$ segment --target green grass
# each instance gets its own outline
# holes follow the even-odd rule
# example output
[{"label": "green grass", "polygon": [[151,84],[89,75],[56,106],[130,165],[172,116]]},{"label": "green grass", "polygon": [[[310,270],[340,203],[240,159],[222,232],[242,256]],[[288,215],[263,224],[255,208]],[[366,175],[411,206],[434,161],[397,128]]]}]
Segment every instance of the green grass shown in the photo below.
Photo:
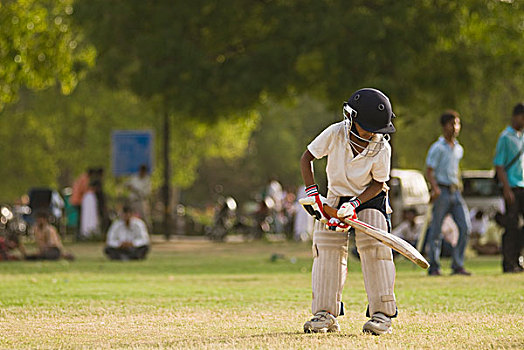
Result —
[{"label": "green grass", "polygon": [[[399,311],[392,336],[375,337],[361,334],[367,302],[359,262],[350,257],[349,273],[344,292],[346,316],[339,318],[342,330],[340,334],[302,334],[302,325],[310,316],[311,293],[310,280],[311,256],[309,243],[235,243],[215,244],[203,241],[175,241],[155,244],[148,260],[140,262],[109,262],[102,255],[101,244],[81,244],[68,247],[78,258],[73,262],[13,262],[0,264],[0,349],[25,348],[35,349],[80,348],[235,348],[305,349],[316,348],[461,349],[524,348],[524,274],[502,275],[499,257],[469,258],[466,265],[475,274],[470,277],[455,276],[427,277],[424,271],[403,258],[397,260],[396,293]],[[275,252],[284,256],[272,262],[270,258]],[[443,260],[444,272],[449,272],[449,261]]]}]

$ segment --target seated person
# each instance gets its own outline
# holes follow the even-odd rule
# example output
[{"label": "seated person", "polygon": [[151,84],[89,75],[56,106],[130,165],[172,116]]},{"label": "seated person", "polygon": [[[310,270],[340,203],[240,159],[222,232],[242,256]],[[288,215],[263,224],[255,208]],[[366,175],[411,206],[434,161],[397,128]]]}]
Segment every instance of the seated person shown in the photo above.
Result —
[{"label": "seated person", "polygon": [[471,231],[470,232],[470,242],[476,241],[485,234],[488,227],[488,215],[485,214],[483,210],[474,208],[470,212]]},{"label": "seated person", "polygon": [[26,260],[59,260],[60,258],[64,258],[70,260],[74,259],[73,255],[64,252],[64,249],[60,238],[55,227],[49,223],[48,219],[49,215],[46,211],[39,211],[36,215],[36,225],[34,228],[34,234],[35,240],[38,250],[38,254],[28,255],[24,256]]},{"label": "seated person", "polygon": [[459,231],[458,227],[450,214],[447,214],[444,219],[441,230],[442,235],[441,252],[441,257],[452,257],[453,250],[457,243],[459,235]]},{"label": "seated person", "polygon": [[417,211],[413,208],[408,208],[403,211],[403,221],[393,229],[392,234],[401,238],[408,242],[415,247],[416,247],[419,236],[422,229],[423,223],[417,220]]},{"label": "seated person", "polygon": [[[476,213],[476,219],[482,219],[484,223],[481,230],[475,229],[475,223],[472,219],[472,225],[471,238],[470,242],[473,249],[479,255],[496,255],[501,252],[502,236],[504,229],[500,226],[499,226],[495,220],[490,220],[487,214],[485,214],[481,211]],[[498,212],[495,216],[500,215]]]},{"label": "seated person", "polygon": [[[453,248],[458,242],[459,231],[457,226],[450,214],[445,216],[442,225],[441,230],[442,236],[440,257],[451,257]],[[429,235],[429,226],[427,226],[423,239],[417,247],[423,254],[427,254],[428,242],[427,240]],[[431,210],[426,216],[426,222],[431,222]]]},{"label": "seated person", "polygon": [[127,205],[123,207],[121,218],[113,222],[110,227],[108,232],[105,250],[105,254],[112,260],[139,260],[144,259],[149,250],[149,246],[150,242],[146,226],[143,220],[133,216],[131,207]]},{"label": "seated person", "polygon": [[[0,236],[0,261],[11,261],[20,260],[24,258],[26,254],[24,246],[16,234],[8,234],[6,237]],[[17,248],[21,254],[21,257],[11,254]]]}]

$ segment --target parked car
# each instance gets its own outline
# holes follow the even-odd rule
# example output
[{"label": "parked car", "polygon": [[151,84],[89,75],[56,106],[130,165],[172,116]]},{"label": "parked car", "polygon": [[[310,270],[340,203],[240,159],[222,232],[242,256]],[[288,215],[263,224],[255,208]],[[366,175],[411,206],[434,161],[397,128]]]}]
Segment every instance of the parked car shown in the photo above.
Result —
[{"label": "parked car", "polygon": [[502,212],[504,208],[504,203],[500,189],[493,179],[494,174],[494,170],[468,170],[462,172],[463,196],[469,210],[473,209],[482,210],[491,217],[498,211]]},{"label": "parked car", "polygon": [[410,208],[415,209],[418,215],[425,215],[428,209],[430,197],[429,190],[424,176],[421,171],[412,169],[398,169],[394,168],[391,172],[391,178],[388,184],[390,188],[390,203],[393,210],[392,217],[392,226],[394,227],[400,223],[402,219],[403,210]]}]

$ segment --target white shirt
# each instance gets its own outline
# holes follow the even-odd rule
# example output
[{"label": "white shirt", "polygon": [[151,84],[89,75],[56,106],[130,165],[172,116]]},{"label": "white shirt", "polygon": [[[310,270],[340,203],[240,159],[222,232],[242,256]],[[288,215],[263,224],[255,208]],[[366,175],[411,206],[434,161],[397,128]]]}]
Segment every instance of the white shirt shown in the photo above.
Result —
[{"label": "white shirt", "polygon": [[139,175],[132,175],[126,184],[130,187],[130,192],[129,197],[131,201],[143,200],[147,199],[151,193],[151,182],[149,174],[141,178]]},{"label": "white shirt", "polygon": [[[328,190],[332,192],[335,196],[358,196],[368,187],[373,179],[378,182],[385,182],[389,180],[390,176],[391,148],[388,142],[384,140],[384,146],[374,157],[364,156],[359,154],[355,157],[345,134],[343,121],[332,125],[327,128],[310,143],[307,148],[314,157],[318,159],[328,155],[326,171],[328,180]],[[373,137],[373,141],[379,141],[382,135],[377,134]]]},{"label": "white shirt", "polygon": [[87,238],[95,234],[99,233],[99,224],[100,222],[98,214],[98,205],[96,195],[93,191],[88,191],[82,198],[80,221],[80,232],[82,236]]},{"label": "white shirt", "polygon": [[283,190],[281,185],[278,181],[274,180],[273,179],[268,186],[267,191],[267,196],[271,197],[274,200],[275,204],[275,210],[278,211],[282,210],[282,205],[284,195],[283,194]]},{"label": "white shirt", "polygon": [[62,211],[64,207],[65,203],[60,195],[57,191],[52,191],[51,202],[51,209],[52,213],[55,218],[60,219],[62,216]]},{"label": "white shirt", "polygon": [[422,229],[423,223],[417,222],[412,226],[410,222],[406,221],[402,221],[394,230],[393,228],[392,234],[399,237],[409,241],[417,241],[419,236]]},{"label": "white shirt", "polygon": [[476,219],[477,210],[473,208],[470,212],[471,232],[479,234],[481,236],[485,234],[488,227],[489,220],[487,215],[483,215],[481,219]]},{"label": "white shirt", "polygon": [[121,219],[113,222],[109,229],[106,242],[107,246],[115,248],[119,247],[124,242],[132,242],[133,247],[138,247],[146,245],[149,245],[149,238],[146,226],[144,222],[140,219],[133,216],[130,220],[129,226],[126,226],[125,222]]}]

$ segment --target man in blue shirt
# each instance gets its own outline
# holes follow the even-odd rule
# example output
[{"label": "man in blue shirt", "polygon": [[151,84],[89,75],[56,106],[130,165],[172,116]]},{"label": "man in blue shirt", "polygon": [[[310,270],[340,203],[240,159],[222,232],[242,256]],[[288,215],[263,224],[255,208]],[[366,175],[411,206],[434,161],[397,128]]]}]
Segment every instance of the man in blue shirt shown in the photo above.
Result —
[{"label": "man in blue shirt", "polygon": [[500,135],[497,143],[494,161],[497,177],[502,185],[506,209],[505,220],[505,232],[502,238],[503,272],[507,273],[522,272],[523,270],[521,252],[524,240],[524,231],[519,226],[519,216],[524,214],[524,163],[522,158],[524,143],[524,137],[523,133],[524,125],[524,104],[520,103],[514,107],[510,124]]},{"label": "man in blue shirt", "polygon": [[467,275],[472,274],[464,269],[464,254],[470,229],[470,223],[467,208],[460,192],[458,170],[459,164],[464,152],[463,148],[456,139],[461,129],[459,114],[455,111],[448,111],[441,115],[440,121],[442,126],[443,134],[438,140],[431,145],[426,160],[426,176],[431,186],[432,191],[431,196],[433,203],[432,220],[428,230],[429,258],[430,267],[428,272],[430,276],[441,275],[440,266],[440,257],[442,238],[441,228],[445,216],[449,213],[459,228],[459,239],[452,252],[452,274]]}]

